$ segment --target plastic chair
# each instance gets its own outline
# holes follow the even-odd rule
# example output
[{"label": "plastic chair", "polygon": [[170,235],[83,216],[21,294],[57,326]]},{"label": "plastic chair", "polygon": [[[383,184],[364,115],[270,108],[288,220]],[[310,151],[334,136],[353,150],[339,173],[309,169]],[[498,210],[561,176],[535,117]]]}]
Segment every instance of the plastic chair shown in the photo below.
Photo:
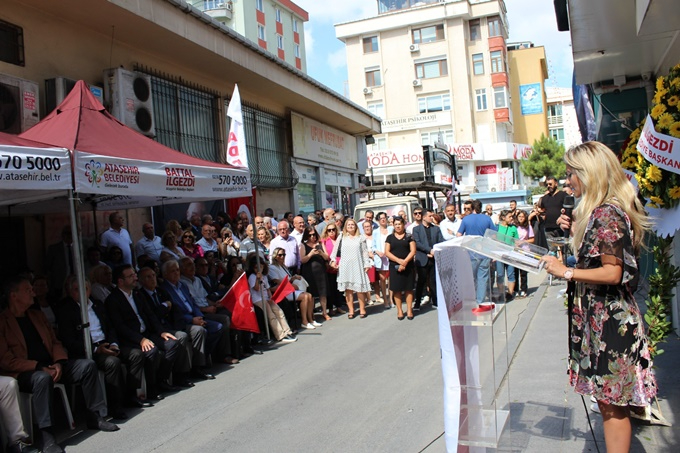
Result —
[{"label": "plastic chair", "polygon": [[[24,426],[32,442],[34,441],[33,422],[32,394],[28,393],[20,392],[19,403],[21,413]],[[54,383],[54,390],[60,395],[67,420],[70,429],[73,430],[76,428],[71,409],[64,384],[58,383]]]}]

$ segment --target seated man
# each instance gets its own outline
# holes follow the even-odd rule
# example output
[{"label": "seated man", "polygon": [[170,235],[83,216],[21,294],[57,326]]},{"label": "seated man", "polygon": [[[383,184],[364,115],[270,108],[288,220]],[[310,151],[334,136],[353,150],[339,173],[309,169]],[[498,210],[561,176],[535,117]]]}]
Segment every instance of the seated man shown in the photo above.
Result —
[{"label": "seated man", "polygon": [[[155,315],[144,302],[135,298],[134,291],[137,281],[137,275],[132,265],[123,265],[114,269],[114,280],[117,285],[106,299],[107,312],[117,332],[121,347],[121,356],[125,360],[135,356],[143,355],[147,387],[147,398],[153,400],[163,400],[160,391],[178,391],[177,387],[169,385],[167,381],[179,348],[179,344],[174,336],[168,332],[164,331]],[[137,386],[141,385],[142,373],[142,367],[131,368],[129,372],[132,377],[132,382]]]},{"label": "seated man", "polygon": [[9,453],[19,453],[24,451],[25,444],[24,442],[28,436],[24,428],[18,403],[19,389],[17,381],[10,377],[0,376],[0,419],[7,434],[8,445],[1,447],[7,447],[6,451]]},{"label": "seated man", "polygon": [[[201,279],[196,276],[196,267],[193,260],[188,257],[182,257],[180,261],[181,282],[186,285],[196,305],[202,313],[204,318],[218,322],[222,324],[224,328],[224,333],[220,342],[213,355],[217,360],[227,364],[235,364],[240,362],[231,356],[232,349],[229,332],[229,327],[231,323],[229,312],[220,306],[215,302],[208,300],[208,294],[205,290]],[[207,268],[207,261],[202,258],[202,261]]]},{"label": "seated man", "polygon": [[9,307],[0,316],[0,373],[17,378],[21,391],[34,394],[32,399],[34,418],[42,436],[43,452],[52,453],[63,451],[57,443],[52,430],[53,423],[51,406],[54,383],[77,383],[81,384],[88,412],[87,419],[87,428],[105,431],[115,431],[119,429],[117,425],[106,421],[107,409],[99,381],[97,368],[94,361],[86,359],[77,359],[69,360],[67,354],[41,311],[28,309],[33,303],[33,290],[29,279],[23,275],[9,280],[4,288]]},{"label": "seated man", "polygon": [[[86,294],[88,302],[87,306],[92,350],[92,358],[100,370],[104,372],[109,413],[114,419],[127,419],[122,409],[124,382],[122,363],[119,357],[120,351],[115,330],[109,320],[103,302],[90,298],[90,283],[86,280]],[[66,348],[70,358],[87,358],[83,333],[78,279],[73,274],[67,278],[65,288],[68,295],[60,301],[56,314],[59,327],[58,337]],[[141,408],[149,404],[135,399],[133,403]],[[141,364],[127,364],[131,367],[142,366]]]},{"label": "seated man", "polygon": [[[189,388],[195,385],[188,380],[188,374],[191,368],[191,361],[193,354],[192,343],[196,341],[202,345],[205,341],[205,328],[191,325],[190,336],[184,331],[184,324],[181,313],[175,304],[170,301],[170,297],[165,290],[159,288],[155,270],[150,267],[142,267],[138,273],[138,278],[141,288],[136,290],[136,295],[148,305],[157,317],[164,331],[169,332],[176,337],[180,347],[173,369],[173,384],[182,387]],[[188,342],[190,337],[192,341]]]},{"label": "seated man", "polygon": [[207,362],[206,355],[212,353],[221,341],[224,330],[223,324],[215,321],[204,319],[203,315],[197,306],[188,288],[180,280],[181,275],[178,261],[172,260],[164,263],[162,267],[162,272],[164,280],[161,286],[168,294],[172,303],[180,309],[185,327],[185,332],[191,334],[190,330],[192,325],[203,327],[207,333],[207,338],[203,349],[194,349],[193,360],[192,365],[195,365],[191,373],[196,377],[207,379],[214,379],[214,376],[206,371]]}]

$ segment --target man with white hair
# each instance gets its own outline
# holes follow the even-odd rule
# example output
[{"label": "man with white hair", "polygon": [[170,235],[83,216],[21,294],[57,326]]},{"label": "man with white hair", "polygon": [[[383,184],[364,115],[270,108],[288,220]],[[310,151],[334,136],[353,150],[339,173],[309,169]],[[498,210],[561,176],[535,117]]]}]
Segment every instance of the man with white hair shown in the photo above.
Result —
[{"label": "man with white hair", "polygon": [[323,215],[324,221],[320,223],[315,227],[317,232],[320,237],[323,232],[323,231],[328,224],[334,221],[335,211],[333,208],[328,208],[323,211]]},{"label": "man with white hair", "polygon": [[289,234],[289,225],[287,221],[283,220],[279,222],[277,228],[278,236],[271,241],[270,249],[274,250],[279,247],[286,251],[286,256],[284,264],[290,270],[292,275],[298,274],[298,271],[300,267],[300,258],[298,241],[293,236]]}]

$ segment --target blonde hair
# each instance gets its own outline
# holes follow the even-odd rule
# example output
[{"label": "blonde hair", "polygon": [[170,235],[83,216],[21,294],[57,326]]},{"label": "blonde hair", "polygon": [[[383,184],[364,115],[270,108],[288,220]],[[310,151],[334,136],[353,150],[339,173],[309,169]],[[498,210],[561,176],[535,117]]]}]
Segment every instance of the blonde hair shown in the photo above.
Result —
[{"label": "blonde hair", "polygon": [[603,144],[595,141],[591,141],[573,147],[565,153],[564,160],[566,164],[579,179],[581,190],[581,199],[574,213],[573,233],[575,250],[579,249],[584,237],[589,218],[594,209],[605,203],[616,205],[629,217],[632,230],[631,239],[637,254],[643,241],[645,232],[650,229],[651,223],[637,197],[634,187],[627,178],[618,160],[613,152]]}]

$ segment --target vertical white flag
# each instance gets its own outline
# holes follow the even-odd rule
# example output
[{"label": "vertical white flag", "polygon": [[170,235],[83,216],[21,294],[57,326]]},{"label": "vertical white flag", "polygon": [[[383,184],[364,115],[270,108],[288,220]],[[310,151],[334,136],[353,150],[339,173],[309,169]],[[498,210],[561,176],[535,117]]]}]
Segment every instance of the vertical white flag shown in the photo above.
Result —
[{"label": "vertical white flag", "polygon": [[239,167],[248,168],[248,162],[245,137],[243,125],[242,109],[239,91],[237,85],[235,85],[233,95],[229,103],[227,114],[231,119],[231,125],[228,137],[227,152],[227,163],[234,166]]}]

